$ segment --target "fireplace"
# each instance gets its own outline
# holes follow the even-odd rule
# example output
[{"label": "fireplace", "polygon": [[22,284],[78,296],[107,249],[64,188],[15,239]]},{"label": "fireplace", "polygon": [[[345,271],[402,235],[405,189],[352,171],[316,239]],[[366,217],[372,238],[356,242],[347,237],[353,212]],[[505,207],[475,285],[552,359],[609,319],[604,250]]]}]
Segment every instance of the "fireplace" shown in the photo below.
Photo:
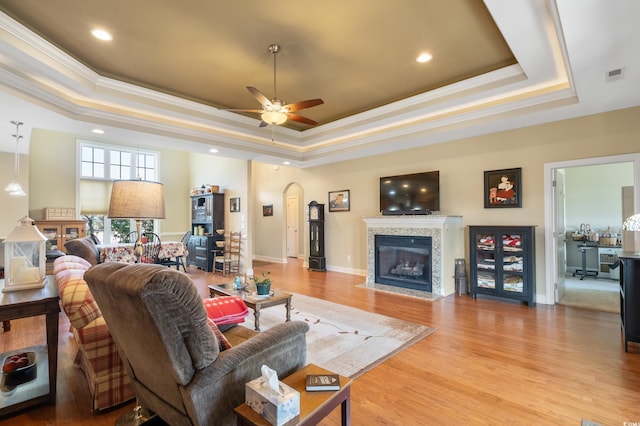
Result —
[{"label": "fireplace", "polygon": [[431,249],[432,241],[431,237],[417,236],[375,235],[375,283],[422,291],[431,292],[432,288],[431,280],[432,276],[432,268]]},{"label": "fireplace", "polygon": [[[454,275],[456,258],[464,258],[464,235],[462,225],[462,217],[458,216],[417,216],[390,216],[362,217],[367,226],[367,274],[366,287],[374,289],[434,300],[455,293]],[[423,238],[429,242],[429,249],[421,248],[424,261],[413,257],[412,249],[407,248],[397,249],[396,254],[396,259],[389,262],[396,264],[391,266],[389,270],[396,268],[395,275],[391,278],[400,280],[402,285],[384,283],[385,278],[377,274],[376,260],[378,253],[375,242],[381,236],[386,236],[394,238],[405,237],[412,239]],[[414,278],[410,276],[413,272],[417,275],[424,275],[424,284],[420,286]],[[417,273],[421,266],[417,263],[424,263],[423,274]],[[400,263],[398,257],[405,257],[404,263],[397,268]],[[417,265],[416,271],[411,271]]]}]

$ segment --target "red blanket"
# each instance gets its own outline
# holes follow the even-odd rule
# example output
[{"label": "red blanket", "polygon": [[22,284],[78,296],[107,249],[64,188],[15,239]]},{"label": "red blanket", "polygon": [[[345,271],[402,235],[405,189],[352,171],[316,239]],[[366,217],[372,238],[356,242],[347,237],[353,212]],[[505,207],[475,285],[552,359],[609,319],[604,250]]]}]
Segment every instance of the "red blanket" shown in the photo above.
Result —
[{"label": "red blanket", "polygon": [[240,296],[224,296],[212,298],[204,299],[204,306],[207,312],[209,318],[213,320],[217,325],[234,324],[244,322],[244,318],[249,314],[248,309],[244,302]]}]

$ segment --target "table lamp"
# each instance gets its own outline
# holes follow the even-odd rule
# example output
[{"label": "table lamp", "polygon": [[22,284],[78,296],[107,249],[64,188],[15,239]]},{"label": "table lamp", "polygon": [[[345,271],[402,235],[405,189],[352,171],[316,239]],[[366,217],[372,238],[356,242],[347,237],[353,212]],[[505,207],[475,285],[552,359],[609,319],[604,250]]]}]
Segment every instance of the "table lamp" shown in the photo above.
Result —
[{"label": "table lamp", "polygon": [[46,271],[46,238],[38,229],[34,224],[34,220],[26,216],[19,220],[19,225],[10,233],[4,241],[5,263],[5,277],[2,292],[7,292],[15,290],[21,290],[43,288]]},{"label": "table lamp", "polygon": [[143,220],[152,219],[165,219],[165,213],[164,190],[163,184],[156,182],[137,180],[118,180],[113,182],[108,214],[109,219],[132,219],[136,221],[137,239],[135,243],[134,255],[138,264],[142,255],[141,230],[141,225]]},{"label": "table lamp", "polygon": [[622,230],[622,246],[624,252],[640,252],[640,214],[636,214],[626,219],[623,223]]}]

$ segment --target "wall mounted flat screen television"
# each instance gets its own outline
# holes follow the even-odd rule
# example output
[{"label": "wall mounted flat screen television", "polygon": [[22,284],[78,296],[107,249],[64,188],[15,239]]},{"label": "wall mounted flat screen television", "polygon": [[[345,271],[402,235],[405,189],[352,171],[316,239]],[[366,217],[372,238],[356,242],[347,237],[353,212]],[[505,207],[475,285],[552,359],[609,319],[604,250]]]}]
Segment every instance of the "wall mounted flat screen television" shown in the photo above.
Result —
[{"label": "wall mounted flat screen television", "polygon": [[439,171],[431,171],[419,173],[384,177],[380,177],[380,210],[383,215],[426,215],[440,210],[439,201]]}]

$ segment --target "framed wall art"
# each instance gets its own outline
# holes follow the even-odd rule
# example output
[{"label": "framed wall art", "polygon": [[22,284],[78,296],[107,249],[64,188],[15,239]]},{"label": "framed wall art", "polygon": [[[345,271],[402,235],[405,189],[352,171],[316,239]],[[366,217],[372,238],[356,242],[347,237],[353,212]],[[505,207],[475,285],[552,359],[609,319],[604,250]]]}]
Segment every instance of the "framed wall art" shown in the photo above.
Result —
[{"label": "framed wall art", "polygon": [[339,191],[332,191],[328,193],[329,203],[329,212],[350,211],[350,190],[341,190]]},{"label": "framed wall art", "polygon": [[263,212],[263,216],[273,216],[273,205],[264,205],[262,206]]},{"label": "framed wall art", "polygon": [[230,198],[230,212],[240,212],[240,197],[233,197],[235,198]]},{"label": "framed wall art", "polygon": [[484,171],[484,208],[518,208],[522,207],[522,193],[521,168],[508,169],[488,171]]}]

